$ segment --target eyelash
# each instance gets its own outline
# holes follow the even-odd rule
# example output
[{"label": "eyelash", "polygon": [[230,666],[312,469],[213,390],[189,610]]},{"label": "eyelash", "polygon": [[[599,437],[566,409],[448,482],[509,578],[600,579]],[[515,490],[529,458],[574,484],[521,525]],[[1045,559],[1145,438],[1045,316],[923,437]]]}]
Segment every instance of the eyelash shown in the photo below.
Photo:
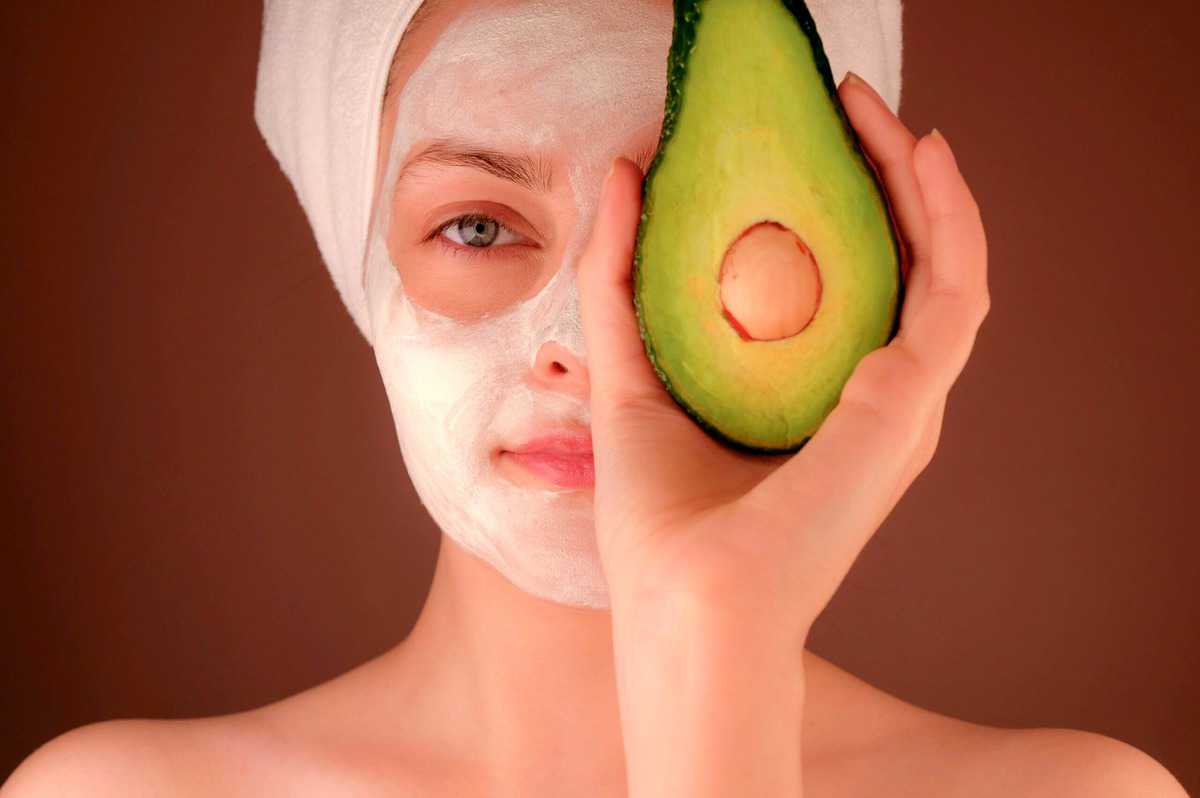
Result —
[{"label": "eyelash", "polygon": [[493,244],[486,247],[468,247],[446,240],[442,234],[446,229],[468,219],[496,222],[501,231],[506,231],[515,235],[521,235],[499,220],[486,214],[476,213],[466,213],[448,220],[434,228],[427,236],[425,240],[435,239],[440,247],[455,256],[471,259],[497,257],[495,251],[502,248]]}]

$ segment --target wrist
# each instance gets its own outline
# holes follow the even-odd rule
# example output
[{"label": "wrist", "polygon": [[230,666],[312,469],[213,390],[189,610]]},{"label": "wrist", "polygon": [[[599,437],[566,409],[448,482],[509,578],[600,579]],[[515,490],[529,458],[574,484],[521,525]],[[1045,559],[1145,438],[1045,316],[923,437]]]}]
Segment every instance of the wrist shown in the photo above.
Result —
[{"label": "wrist", "polygon": [[800,735],[804,703],[803,640],[780,632],[781,626],[757,618],[743,618],[688,599],[649,605],[614,607],[613,627],[620,714],[626,755],[629,792],[634,798],[667,796],[800,795]]},{"label": "wrist", "polygon": [[761,586],[728,588],[647,584],[609,594],[615,643],[621,644],[620,636],[642,644],[661,641],[668,644],[672,641],[694,645],[700,641],[708,641],[714,652],[722,650],[733,641],[738,641],[734,648],[792,652],[798,658],[806,643],[812,625],[787,597],[777,597]]}]

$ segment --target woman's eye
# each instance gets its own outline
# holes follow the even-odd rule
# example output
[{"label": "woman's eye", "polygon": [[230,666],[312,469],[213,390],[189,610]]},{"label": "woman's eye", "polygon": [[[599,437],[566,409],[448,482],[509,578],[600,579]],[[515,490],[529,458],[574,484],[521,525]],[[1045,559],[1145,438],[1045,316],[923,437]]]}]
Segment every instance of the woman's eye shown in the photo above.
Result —
[{"label": "woman's eye", "polygon": [[478,249],[492,248],[494,244],[501,245],[521,242],[521,238],[499,221],[487,215],[471,214],[455,218],[441,226],[435,233],[444,236],[456,245]]}]

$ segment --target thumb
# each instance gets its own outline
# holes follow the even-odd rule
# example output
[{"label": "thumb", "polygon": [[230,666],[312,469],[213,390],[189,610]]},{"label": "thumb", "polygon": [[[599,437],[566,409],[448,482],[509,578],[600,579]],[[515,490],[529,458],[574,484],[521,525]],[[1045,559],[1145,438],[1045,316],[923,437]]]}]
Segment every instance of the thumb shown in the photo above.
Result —
[{"label": "thumb", "polygon": [[659,403],[669,400],[646,354],[639,331],[633,298],[633,256],[642,205],[642,173],[636,163],[619,156],[614,162],[603,186],[592,233],[579,262],[580,311],[587,353],[592,412],[603,414],[607,409],[645,401]]}]

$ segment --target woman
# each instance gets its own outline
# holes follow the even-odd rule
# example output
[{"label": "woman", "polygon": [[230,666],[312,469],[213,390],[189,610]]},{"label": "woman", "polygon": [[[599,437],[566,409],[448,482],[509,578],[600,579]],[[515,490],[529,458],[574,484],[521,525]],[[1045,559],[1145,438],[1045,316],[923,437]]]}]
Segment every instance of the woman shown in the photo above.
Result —
[{"label": "woman", "polygon": [[[839,84],[840,97],[887,189],[910,260],[900,337],[862,362],[820,432],[795,456],[749,457],[724,448],[703,434],[664,393],[645,357],[630,304],[631,248],[640,212],[639,185],[660,133],[672,15],[667,0],[440,0],[412,19],[413,3],[268,3],[257,112],[267,138],[299,192],[346,305],[375,350],[408,470],[424,503],[445,534],[429,598],[410,636],[390,651],[327,683],[264,707],[228,716],[174,721],[122,720],[85,726],[49,742],[16,771],[2,795],[739,795],[1184,795],[1167,771],[1131,746],[1098,735],[1061,729],[999,730],[939,715],[890,697],[803,648],[809,630],[864,544],[934,453],[947,394],[987,313],[986,244],[977,208],[943,137],[915,138],[891,112],[899,100],[899,3],[812,3],[836,77],[858,71]],[[550,455],[524,451],[541,439]]]}]

